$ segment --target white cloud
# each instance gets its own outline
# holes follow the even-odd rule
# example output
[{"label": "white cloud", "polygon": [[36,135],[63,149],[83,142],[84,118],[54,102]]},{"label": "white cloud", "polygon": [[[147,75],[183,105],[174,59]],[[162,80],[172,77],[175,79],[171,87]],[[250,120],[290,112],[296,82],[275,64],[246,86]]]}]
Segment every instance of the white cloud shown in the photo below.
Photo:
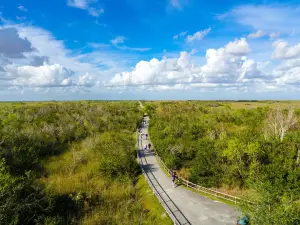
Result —
[{"label": "white cloud", "polygon": [[277,70],[285,71],[296,67],[300,67],[300,56],[299,58],[293,59],[283,60],[281,64],[277,67]]},{"label": "white cloud", "polygon": [[269,36],[271,40],[275,39],[280,36],[280,32],[271,32],[269,35]]},{"label": "white cloud", "polygon": [[179,34],[180,36],[184,36],[189,32],[185,31],[184,32],[180,32]]},{"label": "white cloud", "polygon": [[180,32],[180,33],[173,36],[173,39],[176,40],[180,37],[182,37],[187,36],[185,35],[189,32],[186,31],[184,32]]},{"label": "white cloud", "polygon": [[285,88],[292,90],[294,89],[299,90],[300,82],[300,43],[297,44],[293,46],[289,46],[288,42],[283,40],[280,40],[273,42],[274,51],[272,55],[273,58],[278,59],[281,61],[281,62],[274,71],[274,76],[276,76],[276,83],[278,87]]},{"label": "white cloud", "polygon": [[295,90],[299,91],[300,89],[300,75],[299,77],[300,71],[300,43],[297,44],[293,46],[289,46],[288,42],[283,40],[279,40],[274,42],[273,43],[274,51],[272,55],[273,58],[278,59],[281,61],[281,62],[273,72],[276,79],[275,79],[277,87],[278,88],[286,89],[290,91]]},{"label": "white cloud", "polygon": [[151,48],[139,48],[124,46],[118,46],[118,49],[125,50],[133,51],[144,52],[151,50]]},{"label": "white cloud", "polygon": [[149,62],[145,61],[141,61],[137,64],[132,72],[124,72],[116,74],[109,83],[109,85],[124,86],[128,86],[156,84],[161,84],[181,82],[188,82],[190,78],[189,75],[193,69],[190,66],[190,60],[188,52],[181,52],[179,59],[173,58],[165,58],[161,60],[161,61],[155,58],[151,59]]},{"label": "white cloud", "polygon": [[72,7],[77,8],[88,11],[88,12],[91,16],[98,17],[102,14],[104,13],[104,9],[97,4],[97,0],[68,0],[68,6]]},{"label": "white cloud", "polygon": [[69,6],[78,8],[83,9],[87,9],[89,5],[89,1],[87,0],[68,0],[68,4]]},{"label": "white cloud", "polygon": [[267,36],[269,36],[271,40],[273,40],[280,36],[280,32],[271,32],[267,33],[262,30],[259,30],[253,33],[251,33],[247,36],[250,38],[254,38],[253,39],[262,37]]},{"label": "white cloud", "polygon": [[13,84],[18,86],[41,87],[51,87],[64,86],[68,86],[72,85],[71,77],[73,73],[70,69],[66,68],[61,65],[57,64],[49,65],[44,65],[39,67],[29,66],[17,66],[13,64],[5,67],[5,70],[10,74],[11,74],[17,77],[13,82]]},{"label": "white cloud", "polygon": [[[91,48],[98,49],[107,48],[111,46],[110,44],[98,43],[90,42],[92,43],[88,43],[88,44]],[[76,43],[78,43],[78,41],[73,41]]]},{"label": "white cloud", "polygon": [[104,13],[104,9],[100,8],[101,9],[91,8],[89,10],[89,14],[95,17],[97,17]]},{"label": "white cloud", "polygon": [[223,48],[217,49],[208,49],[206,53],[206,57],[207,61],[205,65],[200,68],[203,73],[203,81],[213,83],[234,83],[237,81],[241,81],[244,79],[258,78],[262,73],[258,71],[257,64],[252,60],[246,57],[250,50],[247,42],[245,38],[241,38],[241,39],[230,42]]},{"label": "white cloud", "polygon": [[180,33],[173,36],[173,40],[177,40],[179,37],[183,37],[189,32],[186,31],[182,31],[184,32],[180,32]]},{"label": "white cloud", "polygon": [[151,48],[143,48],[129,47],[125,45],[121,45],[119,44],[124,44],[124,43],[127,38],[123,36],[117,36],[117,37],[110,41],[115,47],[121,50],[127,50],[132,51],[145,52],[151,50]]},{"label": "white cloud", "polygon": [[118,36],[112,40],[111,41],[112,44],[116,46],[116,45],[124,43],[124,42],[126,39],[126,37],[122,36]]},{"label": "white cloud", "polygon": [[240,38],[242,39],[237,39],[234,41],[228,43],[225,47],[225,51],[228,53],[235,55],[245,55],[249,53],[250,52],[250,48],[245,38]]},{"label": "white cloud", "polygon": [[257,30],[262,30],[267,33],[274,33],[279,32],[282,34],[286,34],[288,35],[293,32],[298,33],[300,32],[299,22],[300,18],[299,7],[287,6],[287,4],[275,4],[271,5],[243,5],[239,6],[224,14],[223,15],[223,19],[232,19],[236,22],[242,25],[249,26]]},{"label": "white cloud", "polygon": [[299,66],[286,70],[288,71],[280,70],[276,70],[275,73],[278,78],[276,80],[277,85],[282,86],[288,88],[290,84],[290,86],[294,86],[299,88],[300,84],[300,80],[299,76],[300,72],[300,68]]},{"label": "white cloud", "polygon": [[198,51],[197,49],[192,49],[190,53],[192,55],[196,54]]},{"label": "white cloud", "polygon": [[247,36],[250,38],[258,38],[262,37],[266,35],[264,31],[260,30],[259,30],[256,32],[252,33]]},{"label": "white cloud", "polygon": [[239,86],[244,88],[247,84],[252,85],[256,83],[260,83],[262,79],[266,79],[266,75],[258,68],[258,64],[253,59],[247,59],[246,56],[250,50],[246,40],[242,38],[229,43],[223,48],[217,49],[208,49],[206,53],[206,64],[204,65],[195,64],[191,58],[191,54],[182,51],[179,58],[167,58],[165,57],[161,60],[154,58],[149,61],[140,61],[132,71],[128,71],[116,74],[109,82],[104,85],[109,86],[116,87],[125,86],[134,86],[145,89],[152,90],[183,89],[201,87],[209,88],[222,87],[235,87]]},{"label": "white cloud", "polygon": [[202,40],[211,30],[211,28],[210,28],[200,31],[197,32],[192,35],[188,35],[186,38],[186,42],[191,43],[197,40]]},{"label": "white cloud", "polygon": [[21,12],[22,11],[27,12],[28,10],[28,9],[21,5],[19,5],[18,8]]},{"label": "white cloud", "polygon": [[278,40],[273,43],[273,47],[275,48],[273,54],[272,53],[272,58],[279,59],[285,59],[294,58],[300,56],[300,43],[296,45],[292,46],[289,46],[288,42],[287,42],[283,40]]},{"label": "white cloud", "polygon": [[80,86],[87,87],[91,87],[95,85],[95,80],[91,75],[90,77],[89,73],[88,73],[84,74],[85,75],[79,77],[78,84]]},{"label": "white cloud", "polygon": [[135,59],[133,54],[123,54],[101,49],[97,49],[89,53],[79,54],[71,51],[66,48],[63,41],[58,40],[49,32],[38,27],[28,26],[24,24],[14,25],[11,23],[0,28],[0,74],[1,86],[6,88],[25,87],[29,89],[40,90],[50,88],[50,90],[61,91],[62,88],[66,88],[70,91],[75,88],[90,88],[97,84],[98,80],[105,79],[116,72],[124,70],[130,61]]}]

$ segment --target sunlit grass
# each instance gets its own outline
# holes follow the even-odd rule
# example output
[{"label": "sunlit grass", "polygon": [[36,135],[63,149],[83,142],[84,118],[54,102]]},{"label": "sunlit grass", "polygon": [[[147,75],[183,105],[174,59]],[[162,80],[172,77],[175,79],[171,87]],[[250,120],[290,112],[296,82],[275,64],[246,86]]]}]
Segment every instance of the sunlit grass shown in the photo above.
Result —
[{"label": "sunlit grass", "polygon": [[[173,224],[153,193],[142,175],[135,179],[131,177],[125,176],[114,178],[107,177],[100,172],[100,165],[99,161],[105,159],[106,155],[105,152],[101,152],[101,148],[109,147],[113,150],[116,146],[105,143],[98,150],[99,142],[98,136],[85,139],[82,143],[74,144],[65,152],[58,156],[54,156],[43,162],[44,167],[47,175],[41,180],[45,186],[47,193],[52,196],[63,195],[73,195],[83,194],[88,200],[84,204],[84,213],[80,220],[80,224],[131,224]],[[128,135],[129,140],[134,136]]]}]

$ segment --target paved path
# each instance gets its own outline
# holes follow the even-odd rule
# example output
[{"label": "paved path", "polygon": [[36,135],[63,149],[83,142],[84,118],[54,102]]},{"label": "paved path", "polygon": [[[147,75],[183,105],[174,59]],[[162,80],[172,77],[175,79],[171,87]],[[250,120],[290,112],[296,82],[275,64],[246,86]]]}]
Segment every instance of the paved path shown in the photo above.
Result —
[{"label": "paved path", "polygon": [[[150,170],[146,170],[146,174],[151,173],[157,183],[154,185],[159,185],[172,201],[175,205],[188,221],[192,225],[196,224],[203,225],[235,225],[239,214],[235,209],[223,203],[216,201],[208,199],[198,194],[184,188],[180,186],[173,188],[170,179],[164,172],[160,167],[156,158],[154,154],[151,150],[144,150],[142,155],[140,154],[145,160]],[[150,142],[145,139],[145,134],[143,139],[139,138],[139,145],[144,146]],[[142,130],[143,134],[148,133],[148,129],[146,125]],[[148,125],[149,118],[147,116],[145,119]],[[186,224],[186,222],[182,222],[181,224]]]}]

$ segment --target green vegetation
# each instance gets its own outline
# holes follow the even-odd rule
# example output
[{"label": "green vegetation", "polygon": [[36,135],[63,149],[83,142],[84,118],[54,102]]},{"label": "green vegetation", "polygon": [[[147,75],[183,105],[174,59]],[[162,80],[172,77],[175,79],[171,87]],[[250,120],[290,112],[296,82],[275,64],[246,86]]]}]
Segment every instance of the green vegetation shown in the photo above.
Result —
[{"label": "green vegetation", "polygon": [[179,101],[177,102],[150,102],[144,103],[146,112],[151,115],[150,130],[151,139],[157,151],[168,167],[177,169],[180,175],[203,186],[225,191],[230,194],[238,195],[252,201],[256,202],[257,206],[241,206],[242,211],[250,216],[252,224],[287,224],[300,223],[300,118],[299,102],[213,102]]},{"label": "green vegetation", "polygon": [[0,224],[123,224],[170,224],[170,219],[164,215],[164,211],[155,198],[146,184],[136,160],[135,140],[133,135],[141,117],[138,102],[65,102],[63,103],[12,103],[0,105],[0,157]]}]

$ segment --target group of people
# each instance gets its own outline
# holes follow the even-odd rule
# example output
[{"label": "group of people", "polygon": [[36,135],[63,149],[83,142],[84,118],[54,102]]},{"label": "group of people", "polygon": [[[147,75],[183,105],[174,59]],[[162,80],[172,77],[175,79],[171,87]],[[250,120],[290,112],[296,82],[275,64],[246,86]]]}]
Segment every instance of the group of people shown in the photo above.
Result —
[{"label": "group of people", "polygon": [[[171,176],[172,185],[175,189],[175,182],[177,177],[176,172],[174,169],[172,169]],[[148,140],[148,134],[143,134],[142,130],[143,129],[139,128],[139,132],[141,136],[141,138],[142,140],[145,135],[145,139]],[[149,143],[144,145],[144,150],[150,149],[148,150],[150,150],[152,145],[150,144],[152,143]],[[148,122],[144,120],[142,123],[144,125],[148,124],[146,123]]]},{"label": "group of people", "polygon": [[[139,130],[138,130],[140,134],[142,141],[145,135],[145,140],[148,140],[148,134],[146,133],[147,134],[143,134],[142,130],[140,127]],[[147,143],[149,144],[144,145],[144,150],[151,149],[151,143]],[[145,121],[141,122],[145,125],[148,123]]]},{"label": "group of people", "polygon": [[149,143],[144,146],[144,150],[145,150],[149,149],[150,151],[151,147],[151,143]]},{"label": "group of people", "polygon": [[[144,136],[144,135],[141,131],[140,129],[139,132],[141,136],[142,140]],[[145,134],[145,139],[148,140],[148,134]]]}]

